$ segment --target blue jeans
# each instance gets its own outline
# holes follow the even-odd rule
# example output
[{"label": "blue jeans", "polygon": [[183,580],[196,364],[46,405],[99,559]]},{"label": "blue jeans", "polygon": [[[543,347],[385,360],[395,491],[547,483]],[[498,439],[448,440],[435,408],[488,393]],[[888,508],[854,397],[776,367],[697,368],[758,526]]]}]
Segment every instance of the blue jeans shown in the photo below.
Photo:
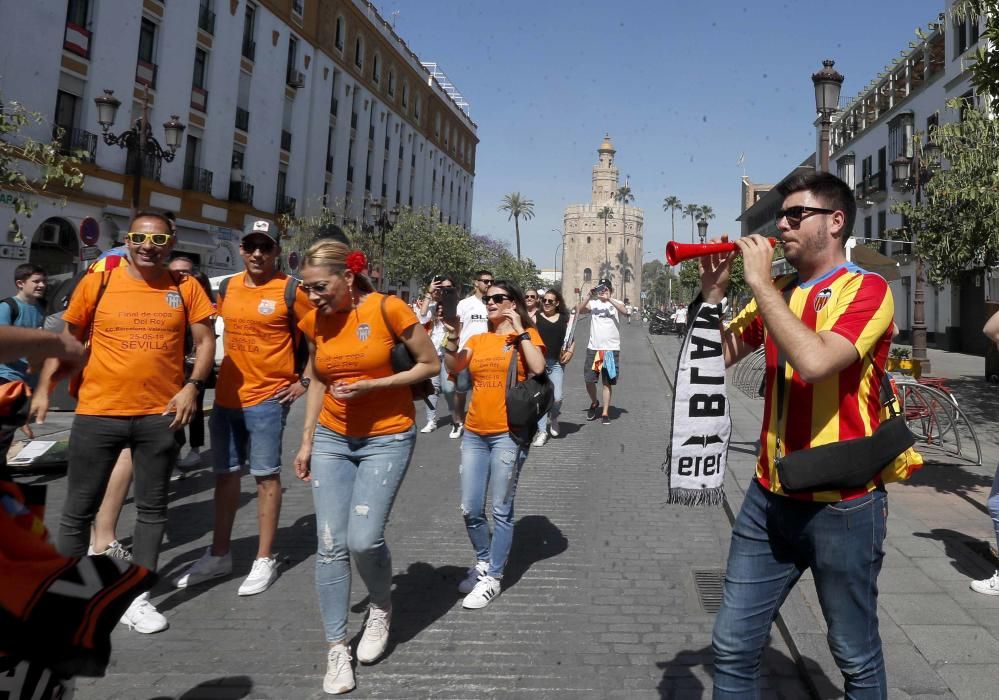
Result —
[{"label": "blue jeans", "polygon": [[885,698],[888,692],[877,614],[877,581],[884,555],[883,542],[886,535],[887,497],[882,489],[852,500],[833,503],[801,501],[769,493],[753,479],[733,528],[721,610],[715,622],[712,644],[714,652],[714,698],[759,698],[757,683],[761,656],[778,610],[803,572],[810,567],[828,631],[827,638],[834,658],[845,678],[846,698]]},{"label": "blue jeans", "polygon": [[390,605],[392,569],[390,552],[384,538],[384,531],[397,493],[407,470],[415,443],[415,426],[396,434],[364,438],[353,438],[342,435],[320,425],[315,432],[311,462],[311,477],[316,515],[318,550],[316,565],[316,585],[327,641],[336,642],[345,639],[351,583],[350,555],[354,558],[358,571],[368,590],[371,602],[380,608]]},{"label": "blue jeans", "polygon": [[999,545],[999,467],[998,465],[991,490],[987,503],[989,512],[994,524],[994,530],[997,541],[997,545]]},{"label": "blue jeans", "polygon": [[[513,536],[514,499],[520,472],[528,453],[526,448],[519,447],[507,433],[492,435],[480,435],[466,430],[462,439],[460,472],[461,494],[461,507],[467,531],[478,561],[489,561],[488,575],[498,579],[502,577],[512,544]],[[487,486],[492,496],[493,531],[491,537],[485,511]]]},{"label": "blue jeans", "polygon": [[283,430],[290,406],[272,398],[252,406],[240,408],[231,408],[215,405],[210,420],[210,429],[214,462],[214,474],[238,473],[248,461],[251,475],[258,477],[272,476],[280,473]]},{"label": "blue jeans", "polygon": [[431,379],[433,385],[436,393],[428,398],[430,405],[424,404],[426,412],[427,422],[436,420],[436,410],[439,398],[439,395],[443,395],[446,401],[453,420],[457,420],[454,417],[454,402],[455,384],[450,378],[444,363],[443,351],[439,351],[438,355],[441,365],[439,374]]},{"label": "blue jeans", "polygon": [[538,422],[538,432],[544,434],[548,426],[550,416],[552,421],[557,421],[560,411],[562,402],[564,369],[560,362],[556,359],[546,359],[546,372],[554,388],[554,402],[549,412],[543,415]]}]

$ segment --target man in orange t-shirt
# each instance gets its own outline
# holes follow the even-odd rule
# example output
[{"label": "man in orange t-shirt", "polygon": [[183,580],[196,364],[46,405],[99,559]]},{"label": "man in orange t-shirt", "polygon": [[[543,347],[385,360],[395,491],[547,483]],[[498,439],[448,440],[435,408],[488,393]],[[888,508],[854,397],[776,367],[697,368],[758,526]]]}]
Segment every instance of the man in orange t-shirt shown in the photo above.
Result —
[{"label": "man in orange t-shirt", "polygon": [[246,270],[226,280],[219,293],[218,312],[224,322],[224,358],[220,368],[210,426],[215,476],[215,522],[213,543],[195,563],[173,582],[182,589],[232,572],[231,533],[239,503],[241,471],[245,463],[256,480],[259,531],[258,550],[250,572],[237,591],[242,596],[265,592],[277,577],[278,562],[272,551],[282,500],[280,473],[283,430],[290,405],[306,391],[310,380],[296,366],[297,321],[314,308],[305,293],[297,287],[297,281],[277,271],[276,262],[280,252],[277,229],[270,221],[256,221],[241,240],[240,251]]},{"label": "man in orange t-shirt", "polygon": [[[196,397],[210,371],[214,355],[214,337],[209,319],[215,312],[203,289],[195,281],[173,277],[164,267],[176,239],[169,221],[159,213],[141,212],[133,219],[126,241],[130,264],[86,276],[79,284],[63,316],[66,326],[63,332],[91,345],[84,369],[68,449],[67,497],[60,520],[57,547],[64,556],[81,556],[87,553],[91,525],[106,489],[111,471],[122,449],[130,447],[134,458],[134,496],[137,514],[133,540],[133,561],[155,572],[166,522],[169,480],[180,447],[175,433],[189,422],[194,413]],[[167,627],[167,622],[143,594],[134,601],[120,621],[141,633],[159,632]],[[184,341],[188,325],[196,347],[196,361],[189,380],[184,381]],[[38,400],[31,409],[41,423],[45,418],[47,400]],[[58,363],[47,363],[41,380],[47,385]]]}]

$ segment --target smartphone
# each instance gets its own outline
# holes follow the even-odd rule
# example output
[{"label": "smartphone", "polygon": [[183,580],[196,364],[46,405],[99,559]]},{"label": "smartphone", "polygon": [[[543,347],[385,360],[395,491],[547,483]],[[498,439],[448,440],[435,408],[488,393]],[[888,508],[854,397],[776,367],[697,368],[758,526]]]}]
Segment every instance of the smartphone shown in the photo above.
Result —
[{"label": "smartphone", "polygon": [[445,319],[453,319],[457,317],[458,296],[457,291],[454,287],[441,287],[439,290],[441,294],[440,301],[442,308],[442,314]]}]

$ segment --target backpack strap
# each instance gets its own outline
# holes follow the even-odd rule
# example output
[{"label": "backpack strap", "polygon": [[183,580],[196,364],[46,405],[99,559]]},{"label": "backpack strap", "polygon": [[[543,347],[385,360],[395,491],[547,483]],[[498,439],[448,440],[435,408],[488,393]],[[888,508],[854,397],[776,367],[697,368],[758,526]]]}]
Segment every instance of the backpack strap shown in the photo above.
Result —
[{"label": "backpack strap", "polygon": [[[284,298],[287,309],[287,318],[290,336],[292,340],[294,359],[294,369],[297,374],[301,375],[307,365],[309,352],[307,343],[297,325],[298,320],[295,313],[295,306],[299,284],[299,280],[289,275],[287,279],[284,294]],[[220,284],[220,294],[222,289]]]},{"label": "backpack strap", "polygon": [[515,345],[511,354],[511,358],[507,373],[507,389],[516,386],[517,374],[518,349]]},{"label": "backpack strap", "polygon": [[10,315],[10,325],[14,326],[19,316],[19,306],[13,297],[8,297],[0,300],[0,303],[4,303],[9,307]]},{"label": "backpack strap", "polygon": [[386,327],[389,331],[392,337],[394,345],[400,343],[401,341],[388,320],[386,309],[387,295],[382,295],[380,306],[381,316]]},{"label": "backpack strap", "polygon": [[232,277],[227,277],[221,281],[219,286],[218,293],[220,301],[224,300],[228,285]]},{"label": "backpack strap", "polygon": [[112,270],[106,270],[101,272],[102,279],[98,289],[90,322],[88,328],[86,345],[89,346],[91,342],[93,334],[93,329],[99,304],[103,296],[109,285]]}]

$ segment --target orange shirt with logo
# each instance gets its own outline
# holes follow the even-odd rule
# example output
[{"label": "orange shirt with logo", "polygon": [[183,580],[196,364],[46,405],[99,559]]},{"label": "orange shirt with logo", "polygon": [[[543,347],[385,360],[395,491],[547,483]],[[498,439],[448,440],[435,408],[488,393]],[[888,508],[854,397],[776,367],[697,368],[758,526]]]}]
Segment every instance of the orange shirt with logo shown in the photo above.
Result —
[{"label": "orange shirt with logo", "polygon": [[[468,368],[471,376],[473,391],[465,422],[466,430],[482,435],[506,434],[509,430],[505,403],[508,371],[517,334],[501,335],[490,331],[469,337],[464,348],[472,353]],[[517,382],[527,378],[527,367],[523,352],[518,352]],[[532,342],[544,355],[545,347],[537,330],[532,327],[527,329]]]},{"label": "orange shirt with logo", "polygon": [[[231,277],[224,298],[219,297],[218,312],[224,322],[223,342],[225,353],[219,372],[215,400],[221,407],[236,408],[254,406],[274,396],[277,391],[300,379],[294,368],[294,345],[290,330],[285,292],[288,276],[280,273],[263,285],[253,287],[246,285],[246,272]],[[314,308],[302,288],[297,288],[293,314],[294,320],[301,320]]]},{"label": "orange shirt with logo", "polygon": [[[83,415],[132,416],[161,414],[172,397],[184,386],[185,306],[187,324],[193,324],[212,317],[214,309],[206,293],[195,280],[184,278],[177,283],[167,270],[153,283],[134,278],[125,267],[116,267],[108,273],[87,274],[80,282],[64,314],[65,322],[84,328],[92,323],[89,358],[83,371],[76,413]],[[98,304],[97,295],[106,274],[108,283]]]},{"label": "orange shirt with logo", "polygon": [[[387,328],[381,312],[381,300],[385,295],[370,292],[356,308],[346,312],[319,315],[314,309],[298,325],[314,341],[316,346],[315,373],[328,387],[339,381],[350,383],[360,380],[388,377],[394,373],[390,361],[390,352],[394,342],[392,332]],[[367,437],[394,434],[408,430],[415,422],[415,412],[410,386],[402,386],[375,390],[348,402],[340,401],[327,390],[319,420],[320,424],[337,433],[351,437]],[[416,316],[407,303],[392,295],[385,297],[385,315],[400,339],[406,329],[418,323]]]}]

